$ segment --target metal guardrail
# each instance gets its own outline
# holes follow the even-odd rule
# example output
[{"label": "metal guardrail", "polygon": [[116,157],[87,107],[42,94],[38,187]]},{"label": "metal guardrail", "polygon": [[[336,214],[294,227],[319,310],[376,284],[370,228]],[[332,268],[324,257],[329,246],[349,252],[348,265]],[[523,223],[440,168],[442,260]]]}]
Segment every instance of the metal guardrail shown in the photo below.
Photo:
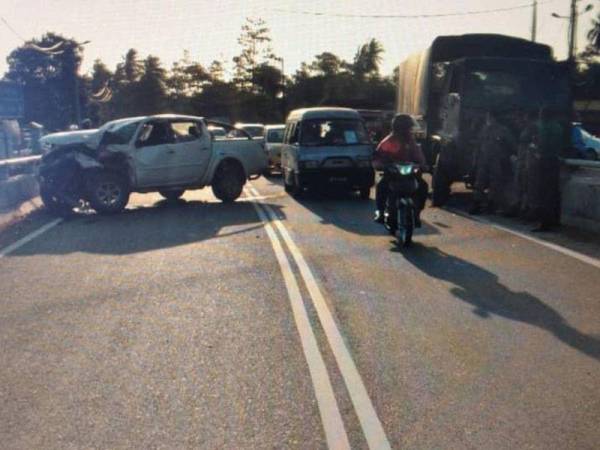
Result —
[{"label": "metal guardrail", "polygon": [[32,156],[23,157],[0,160],[0,180],[5,180],[14,175],[18,174],[29,173],[33,173],[33,169],[36,164],[41,160],[42,156],[40,155],[36,155]]},{"label": "metal guardrail", "polygon": [[31,164],[34,164],[40,160],[42,156],[40,155],[31,156],[23,157],[0,160],[0,167],[13,167]]},{"label": "metal guardrail", "polygon": [[569,167],[579,167],[596,169],[600,169],[600,161],[587,160],[581,159],[563,159],[562,161],[564,165],[565,165]]}]

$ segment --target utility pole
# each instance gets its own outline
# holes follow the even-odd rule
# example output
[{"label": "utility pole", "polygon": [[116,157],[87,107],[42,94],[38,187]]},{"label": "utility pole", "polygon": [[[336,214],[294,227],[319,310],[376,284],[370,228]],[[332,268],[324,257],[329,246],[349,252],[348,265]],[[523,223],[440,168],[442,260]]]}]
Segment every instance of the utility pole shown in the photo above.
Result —
[{"label": "utility pole", "polygon": [[569,48],[568,59],[572,64],[575,56],[576,48],[576,37],[577,19],[578,15],[577,10],[577,0],[571,0],[570,14],[569,23]]},{"label": "utility pole", "polygon": [[578,0],[571,0],[570,7],[570,12],[569,16],[560,15],[556,13],[552,13],[552,17],[560,19],[569,19],[568,47],[568,61],[572,66],[575,62],[577,47],[576,43],[577,35],[577,23],[579,15],[583,14],[593,9],[593,5],[589,4],[585,7],[583,11],[579,12],[577,6]]},{"label": "utility pole", "polygon": [[537,0],[534,0],[532,6],[532,16],[531,37],[531,41],[534,42],[536,41],[537,29]]}]

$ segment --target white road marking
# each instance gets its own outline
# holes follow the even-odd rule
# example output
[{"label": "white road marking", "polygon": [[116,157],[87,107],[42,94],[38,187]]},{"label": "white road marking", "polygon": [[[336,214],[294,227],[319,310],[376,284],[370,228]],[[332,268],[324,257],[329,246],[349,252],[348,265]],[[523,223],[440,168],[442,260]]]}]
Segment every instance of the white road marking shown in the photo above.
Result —
[{"label": "white road marking", "polygon": [[513,230],[507,227],[500,225],[494,223],[481,217],[474,217],[466,214],[461,211],[454,208],[445,208],[449,211],[462,217],[490,226],[494,228],[522,238],[538,244],[593,266],[600,269],[600,260],[561,246],[553,243],[548,242],[521,232]]},{"label": "white road marking", "polygon": [[329,450],[330,449],[351,449],[348,438],[323,357],[320,351],[303,302],[298,284],[291,268],[290,263],[279,239],[272,227],[260,204],[253,202],[254,207],[260,219],[263,223],[267,234],[270,240],[284,279],[294,318],[300,337],[302,349],[308,365]]},{"label": "white road marking", "polygon": [[61,218],[57,218],[46,224],[29,234],[15,242],[0,250],[0,259],[6,256],[44,233],[62,222],[64,220]]},{"label": "white road marking", "polygon": [[[301,252],[292,239],[286,228],[273,211],[268,205],[261,203],[268,215],[270,220],[279,231],[298,267],[311,297],[324,331],[345,383],[356,413],[358,417],[364,434],[370,449],[390,449],[391,447],[384,430],[375,410],[362,379],[316,281],[308,265]],[[257,197],[261,195],[254,187],[250,186],[249,190]]]}]

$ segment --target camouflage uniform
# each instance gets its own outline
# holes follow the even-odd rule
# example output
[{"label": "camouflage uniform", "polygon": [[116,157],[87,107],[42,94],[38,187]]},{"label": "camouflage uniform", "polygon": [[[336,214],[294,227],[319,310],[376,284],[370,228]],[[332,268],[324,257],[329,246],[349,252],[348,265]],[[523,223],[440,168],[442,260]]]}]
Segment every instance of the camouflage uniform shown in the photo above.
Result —
[{"label": "camouflage uniform", "polygon": [[527,187],[528,189],[528,182],[527,159],[530,145],[532,144],[536,133],[536,123],[531,123],[522,130],[519,136],[515,172],[515,179],[516,187],[515,187],[517,198],[516,206],[522,214],[526,214],[529,209]]},{"label": "camouflage uniform", "polygon": [[527,182],[528,206],[531,216],[539,221],[544,225],[556,225],[559,221],[560,200],[559,181],[560,170],[559,157],[564,142],[563,129],[557,121],[548,120],[539,122],[536,127],[535,145],[531,145],[527,154]]},{"label": "camouflage uniform", "polygon": [[482,133],[481,145],[475,161],[475,200],[477,204],[481,204],[485,197],[485,191],[489,188],[488,200],[495,206],[506,207],[510,202],[507,195],[512,173],[510,157],[515,151],[516,143],[513,135],[507,127],[497,122],[493,122],[485,126]]}]

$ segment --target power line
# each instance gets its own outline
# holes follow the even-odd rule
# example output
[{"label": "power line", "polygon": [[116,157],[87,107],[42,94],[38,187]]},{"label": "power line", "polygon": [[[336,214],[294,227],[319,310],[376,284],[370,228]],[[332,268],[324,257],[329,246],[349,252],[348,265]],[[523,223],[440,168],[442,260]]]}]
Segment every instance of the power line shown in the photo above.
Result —
[{"label": "power line", "polygon": [[25,42],[26,40],[7,22],[5,18],[0,16],[0,19],[12,33],[16,36],[21,40]]},{"label": "power line", "polygon": [[[361,14],[339,13],[330,13],[314,11],[299,10],[295,10],[279,8],[273,8],[272,11],[283,13],[300,15],[321,16],[327,16],[345,18],[361,18],[384,19],[410,19],[431,18],[452,17],[457,16],[478,15],[510,11],[534,7],[534,3],[528,3],[510,7],[498,8],[492,9],[467,11],[447,13],[429,14]],[[554,2],[555,0],[538,1],[538,5]]]}]

